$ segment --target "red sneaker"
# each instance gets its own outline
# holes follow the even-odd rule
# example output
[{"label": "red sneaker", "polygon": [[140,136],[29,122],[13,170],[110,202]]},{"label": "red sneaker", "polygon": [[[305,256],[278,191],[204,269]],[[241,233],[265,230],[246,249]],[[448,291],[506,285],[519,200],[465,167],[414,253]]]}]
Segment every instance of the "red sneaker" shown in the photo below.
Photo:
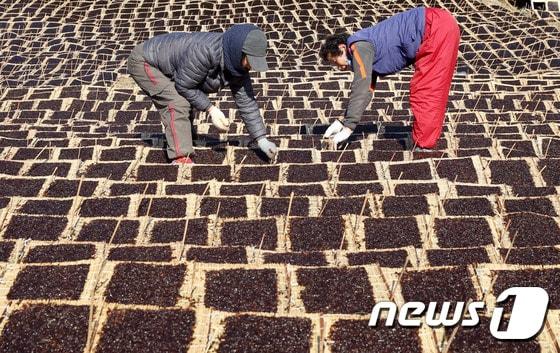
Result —
[{"label": "red sneaker", "polygon": [[190,157],[186,157],[185,156],[174,159],[171,163],[171,164],[177,165],[178,164],[194,164]]}]

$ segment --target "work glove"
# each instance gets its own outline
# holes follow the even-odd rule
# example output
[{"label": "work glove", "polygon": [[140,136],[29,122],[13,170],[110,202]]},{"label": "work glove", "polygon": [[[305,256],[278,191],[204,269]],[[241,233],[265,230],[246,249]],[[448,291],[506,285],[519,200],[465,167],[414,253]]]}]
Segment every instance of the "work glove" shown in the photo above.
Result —
[{"label": "work glove", "polygon": [[337,120],[331,124],[324,134],[323,138],[330,138],[336,146],[340,143],[348,139],[354,130],[344,126],[339,120]]},{"label": "work glove", "polygon": [[257,141],[257,142],[259,149],[265,153],[268,157],[269,159],[273,159],[275,155],[276,155],[278,151],[277,146],[266,138],[262,138]]},{"label": "work glove", "polygon": [[212,124],[218,129],[222,131],[227,131],[229,127],[230,121],[227,119],[222,111],[216,107],[212,105],[209,109],[208,112],[210,115]]}]

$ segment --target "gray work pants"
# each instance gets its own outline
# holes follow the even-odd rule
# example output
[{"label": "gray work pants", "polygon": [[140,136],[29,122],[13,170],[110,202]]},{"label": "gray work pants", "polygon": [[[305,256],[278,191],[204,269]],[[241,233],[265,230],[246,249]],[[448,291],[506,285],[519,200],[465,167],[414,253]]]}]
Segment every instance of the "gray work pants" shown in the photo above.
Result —
[{"label": "gray work pants", "polygon": [[145,61],[143,54],[143,44],[139,44],[132,51],[127,63],[128,72],[134,80],[151,99],[159,112],[164,126],[167,143],[167,154],[169,159],[173,159],[184,156],[187,156],[193,153],[192,134],[192,120],[194,116],[192,107],[187,100],[176,91],[174,82],[157,69]]}]

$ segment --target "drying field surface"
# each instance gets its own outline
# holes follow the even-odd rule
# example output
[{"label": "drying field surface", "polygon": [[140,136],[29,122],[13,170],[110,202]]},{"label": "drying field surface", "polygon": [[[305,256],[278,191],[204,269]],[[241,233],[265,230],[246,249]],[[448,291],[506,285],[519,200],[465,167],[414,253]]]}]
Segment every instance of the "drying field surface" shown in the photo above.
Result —
[{"label": "drying field surface", "polygon": [[[560,352],[560,30],[559,14],[520,11],[493,2],[473,0],[403,1],[307,1],[278,0],[183,2],[167,0],[83,1],[0,1],[0,315],[0,352],[233,352],[330,353],[391,351],[398,352]],[[170,166],[160,145],[162,129],[158,112],[126,73],[126,58],[135,45],[155,35],[170,31],[223,31],[234,23],[253,22],[266,32],[269,42],[269,72],[254,75],[253,86],[270,136],[281,152],[270,162],[251,144],[228,89],[209,98],[234,121],[226,134],[214,129],[204,114],[198,114],[195,166]],[[412,153],[405,143],[412,121],[408,96],[412,68],[379,80],[374,98],[353,137],[336,152],[321,137],[331,120],[344,114],[352,73],[335,71],[317,59],[321,39],[343,27],[352,32],[417,5],[443,6],[455,15],[461,28],[460,52],[438,153]],[[463,301],[484,299],[488,309],[479,327],[454,331],[439,328],[367,327],[372,306],[379,301]],[[544,330],[529,342],[499,342],[488,333],[489,318],[499,292],[516,285],[545,287],[551,298]]]}]

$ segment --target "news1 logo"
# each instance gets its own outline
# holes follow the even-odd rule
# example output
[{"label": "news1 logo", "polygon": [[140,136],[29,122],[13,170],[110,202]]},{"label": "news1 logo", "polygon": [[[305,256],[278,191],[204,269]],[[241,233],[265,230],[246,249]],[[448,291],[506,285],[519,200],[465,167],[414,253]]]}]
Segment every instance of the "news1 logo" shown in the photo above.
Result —
[{"label": "news1 logo", "polygon": [[[529,339],[538,334],[543,327],[547,312],[549,300],[548,293],[541,287],[513,287],[505,290],[497,296],[496,305],[493,311],[490,322],[490,332],[493,337],[502,340],[518,340]],[[429,302],[427,308],[423,302],[407,302],[399,309],[397,317],[397,305],[393,302],[379,302],[373,307],[368,326],[377,326],[382,310],[387,310],[387,317],[385,321],[385,326],[393,326],[396,317],[400,326],[407,327],[419,327],[423,323],[419,317],[425,312],[426,324],[431,327],[451,327],[459,324],[464,327],[474,327],[480,323],[479,311],[484,309],[485,305],[484,301],[473,301],[466,306],[469,318],[464,318],[466,302],[456,302],[453,315],[449,317],[451,302],[442,302],[440,313],[436,312],[438,302]],[[497,304],[504,303],[509,297],[515,297],[506,330],[500,330],[499,327],[504,315],[504,308]]]}]

